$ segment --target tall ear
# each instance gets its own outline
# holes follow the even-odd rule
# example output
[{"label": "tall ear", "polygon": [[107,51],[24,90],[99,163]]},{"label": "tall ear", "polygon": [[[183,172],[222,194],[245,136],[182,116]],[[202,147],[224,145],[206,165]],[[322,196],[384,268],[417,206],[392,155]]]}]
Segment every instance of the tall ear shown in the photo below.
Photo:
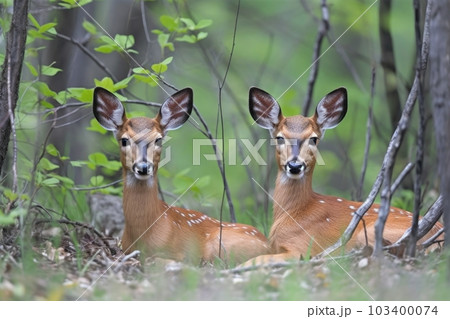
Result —
[{"label": "tall ear", "polygon": [[324,97],[319,103],[314,114],[313,119],[318,125],[322,133],[327,129],[330,129],[335,127],[342,121],[346,114],[347,110],[347,90],[342,87],[331,92]]},{"label": "tall ear", "polygon": [[95,117],[104,129],[112,131],[116,131],[126,120],[125,110],[124,110],[123,106],[119,100],[114,94],[103,88],[99,87],[94,89],[93,102],[93,112]]},{"label": "tall ear", "polygon": [[193,92],[191,88],[186,88],[177,92],[168,98],[163,104],[160,109],[159,113],[156,118],[164,132],[170,130],[174,130],[182,126],[188,119],[192,111],[193,105]]},{"label": "tall ear", "polygon": [[268,93],[260,89],[255,87],[251,87],[249,93],[249,107],[250,113],[252,117],[258,125],[266,129],[274,130],[276,126],[280,121],[282,117],[281,109],[277,101]]}]

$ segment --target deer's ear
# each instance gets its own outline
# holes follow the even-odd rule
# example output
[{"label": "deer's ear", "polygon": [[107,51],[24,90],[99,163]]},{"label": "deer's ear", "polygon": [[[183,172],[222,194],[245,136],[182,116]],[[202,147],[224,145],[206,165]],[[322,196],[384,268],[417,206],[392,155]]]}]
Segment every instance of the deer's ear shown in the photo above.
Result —
[{"label": "deer's ear", "polygon": [[193,105],[193,92],[191,88],[186,88],[177,92],[168,98],[163,104],[160,109],[159,113],[156,118],[164,132],[170,130],[174,130],[182,126],[188,119],[192,111]]},{"label": "deer's ear", "polygon": [[120,126],[126,121],[126,117],[124,108],[122,104],[119,100],[114,94],[103,88],[98,87],[94,89],[93,102],[93,112],[95,117],[102,127],[110,131],[117,131]]},{"label": "deer's ear", "polygon": [[333,128],[341,122],[345,116],[347,111],[347,90],[342,87],[331,92],[324,97],[319,103],[316,109],[316,111],[313,117],[314,121],[318,124],[322,133],[327,129]]},{"label": "deer's ear", "polygon": [[277,101],[268,93],[256,87],[251,87],[249,93],[249,110],[252,117],[258,125],[266,129],[273,131],[281,120],[283,116],[281,109]]}]

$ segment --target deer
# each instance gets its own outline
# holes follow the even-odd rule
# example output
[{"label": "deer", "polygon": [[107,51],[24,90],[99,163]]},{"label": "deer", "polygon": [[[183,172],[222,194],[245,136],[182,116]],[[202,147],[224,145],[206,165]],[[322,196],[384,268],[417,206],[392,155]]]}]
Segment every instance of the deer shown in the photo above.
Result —
[{"label": "deer", "polygon": [[[273,197],[273,222],[269,234],[270,254],[257,257],[244,264],[249,265],[285,261],[319,254],[338,240],[348,225],[354,212],[363,204],[338,197],[319,194],[313,191],[312,182],[319,142],[323,137],[326,130],[336,127],[344,118],[347,112],[347,90],[342,87],[335,89],[320,100],[312,117],[298,115],[285,117],[276,99],[266,92],[256,87],[251,87],[249,91],[249,110],[252,117],[259,126],[269,131],[276,147],[276,161],[278,169]],[[359,247],[373,246],[375,238],[374,227],[380,206],[374,203],[365,214],[363,218],[364,223],[360,223],[346,246],[346,250]],[[391,206],[384,232],[384,243],[395,243],[411,225],[412,213]],[[438,222],[422,241],[444,227]]]},{"label": "deer", "polygon": [[200,264],[216,262],[217,258],[223,261],[239,263],[259,255],[269,253],[267,238],[253,226],[236,223],[222,222],[197,211],[169,205],[159,198],[157,173],[162,151],[162,142],[168,131],[178,129],[189,119],[193,106],[193,92],[191,88],[185,88],[175,93],[165,100],[155,118],[141,117],[128,118],[121,102],[114,94],[103,88],[95,87],[93,97],[93,112],[96,119],[103,128],[113,132],[120,148],[120,159],[122,166],[124,228],[121,243],[124,254],[139,249],[141,255]]}]

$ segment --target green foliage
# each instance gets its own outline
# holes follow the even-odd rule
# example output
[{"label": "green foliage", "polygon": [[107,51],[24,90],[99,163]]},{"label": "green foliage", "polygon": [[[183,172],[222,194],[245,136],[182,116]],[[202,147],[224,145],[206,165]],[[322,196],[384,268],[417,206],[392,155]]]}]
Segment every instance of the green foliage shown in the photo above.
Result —
[{"label": "green foliage", "polygon": [[108,36],[104,35],[106,36],[101,36],[97,39],[100,45],[94,49],[98,52],[108,54],[114,52],[118,52],[120,53],[125,52],[129,54],[133,53],[135,54],[139,53],[135,50],[131,49],[134,45],[135,41],[133,35],[115,35],[114,39],[112,39]]},{"label": "green foliage", "polygon": [[164,51],[166,48],[170,51],[174,51],[175,47],[172,40],[194,44],[201,40],[205,39],[208,35],[208,33],[204,31],[198,31],[208,27],[212,24],[212,20],[206,19],[201,20],[196,24],[192,19],[179,17],[174,18],[174,17],[167,15],[161,15],[160,21],[165,30],[156,29],[152,30],[153,33],[158,35],[158,42],[161,48],[162,55],[164,55]]}]

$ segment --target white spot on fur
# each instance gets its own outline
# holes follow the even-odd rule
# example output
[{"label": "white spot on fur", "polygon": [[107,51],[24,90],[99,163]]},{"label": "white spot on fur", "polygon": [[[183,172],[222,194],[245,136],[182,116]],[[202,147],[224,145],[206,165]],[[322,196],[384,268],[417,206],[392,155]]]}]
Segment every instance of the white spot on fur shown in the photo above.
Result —
[{"label": "white spot on fur", "polygon": [[337,198],[338,203],[339,202],[342,202],[344,200],[340,198]]},{"label": "white spot on fur", "polygon": [[350,205],[349,207],[350,209],[354,209],[356,208],[352,205]]},{"label": "white spot on fur", "polygon": [[325,219],[327,220],[325,221],[330,222],[330,219],[328,218]]},{"label": "white spot on fur", "polygon": [[323,203],[322,204],[326,202],[323,200],[319,200],[319,203]]}]

